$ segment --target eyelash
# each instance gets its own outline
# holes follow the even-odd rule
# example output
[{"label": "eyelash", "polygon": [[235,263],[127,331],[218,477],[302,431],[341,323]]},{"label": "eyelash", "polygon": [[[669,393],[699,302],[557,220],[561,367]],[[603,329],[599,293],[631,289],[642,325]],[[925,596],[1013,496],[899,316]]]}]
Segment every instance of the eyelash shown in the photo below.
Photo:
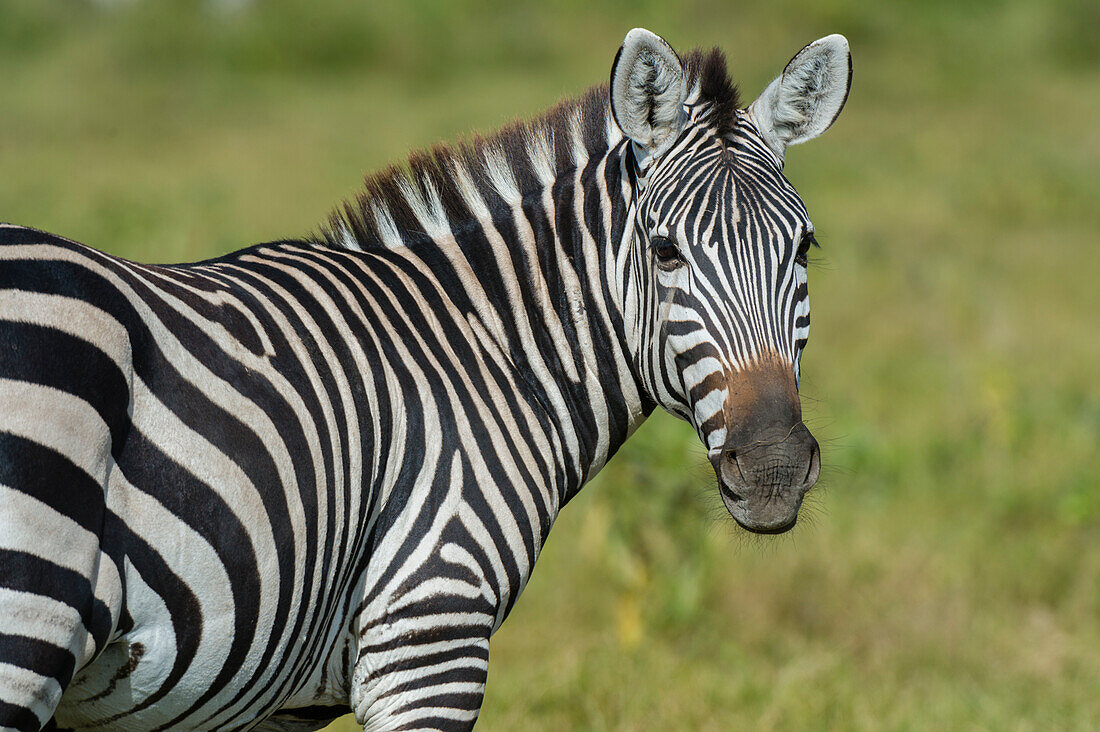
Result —
[{"label": "eyelash", "polygon": [[821,248],[816,239],[813,232],[807,232],[802,238],[795,256],[795,262],[805,268],[808,263],[808,253],[811,246]]}]

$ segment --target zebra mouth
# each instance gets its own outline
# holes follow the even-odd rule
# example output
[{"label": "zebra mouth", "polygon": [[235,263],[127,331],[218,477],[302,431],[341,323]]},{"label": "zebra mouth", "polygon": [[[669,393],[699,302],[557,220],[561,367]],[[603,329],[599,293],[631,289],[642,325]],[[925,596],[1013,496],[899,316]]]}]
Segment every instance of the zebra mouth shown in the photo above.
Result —
[{"label": "zebra mouth", "polygon": [[765,523],[753,519],[753,514],[758,513],[749,503],[747,498],[720,480],[719,490],[728,511],[738,526],[752,533],[760,535],[776,535],[785,533],[793,529],[797,522],[799,509],[801,505],[800,497],[790,508],[790,518],[782,523],[769,522]]},{"label": "zebra mouth", "polygon": [[785,533],[793,529],[797,522],[797,514],[786,524],[778,527],[770,528],[754,528],[743,523],[736,517],[733,517],[735,522],[742,528],[755,534],[762,535],[777,535]]}]

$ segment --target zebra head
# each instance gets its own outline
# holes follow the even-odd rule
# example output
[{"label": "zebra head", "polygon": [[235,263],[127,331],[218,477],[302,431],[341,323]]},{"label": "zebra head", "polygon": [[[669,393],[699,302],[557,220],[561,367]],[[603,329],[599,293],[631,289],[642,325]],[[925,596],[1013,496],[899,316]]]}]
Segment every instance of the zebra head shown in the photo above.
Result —
[{"label": "zebra head", "polygon": [[785,147],[814,138],[831,126],[845,103],[852,75],[847,40],[835,34],[806,45],[748,109],[740,109],[720,52],[691,55],[684,64],[665,40],[641,28],[629,32],[612,68],[610,94],[613,117],[629,142],[626,158],[632,186],[633,229],[622,257],[628,342],[643,384],[657,404],[692,423],[709,452],[725,507],[741,526],[759,533],[779,533],[793,527],[804,496],[821,472],[819,446],[803,422],[798,392],[800,359],[809,331],[806,255],[814,241],[814,229],[802,201],[782,172]]}]

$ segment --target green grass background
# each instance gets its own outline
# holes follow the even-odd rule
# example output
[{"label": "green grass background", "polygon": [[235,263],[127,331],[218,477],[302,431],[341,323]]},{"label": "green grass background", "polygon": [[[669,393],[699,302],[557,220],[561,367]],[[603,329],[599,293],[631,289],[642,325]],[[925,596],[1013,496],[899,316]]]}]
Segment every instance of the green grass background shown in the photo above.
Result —
[{"label": "green grass background", "polygon": [[644,24],[679,47],[721,45],[749,100],[806,41],[839,31],[851,41],[856,74],[846,111],[823,139],[789,151],[787,173],[808,204],[823,247],[811,269],[814,327],[803,365],[807,419],[823,444],[825,473],[806,517],[791,535],[749,540],[723,515],[702,450],[690,428],[656,415],[563,514],[525,594],[494,642],[481,729],[1087,729],[1100,727],[1100,294],[1100,5],[1094,0],[659,2],[251,2],[104,2],[4,0],[0,4],[0,220],[44,228],[125,256],[156,262],[194,259],[313,229],[339,200],[355,192],[362,174],[419,147],[532,114],[603,79],[626,30]]}]

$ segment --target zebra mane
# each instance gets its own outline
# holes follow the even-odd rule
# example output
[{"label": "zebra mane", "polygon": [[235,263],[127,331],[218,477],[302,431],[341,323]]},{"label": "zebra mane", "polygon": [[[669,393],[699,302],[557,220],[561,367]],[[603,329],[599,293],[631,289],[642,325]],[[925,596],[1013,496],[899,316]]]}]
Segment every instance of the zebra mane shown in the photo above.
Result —
[{"label": "zebra mane", "polygon": [[[590,88],[578,98],[564,100],[535,119],[513,122],[495,133],[411,153],[405,166],[393,165],[366,176],[364,191],[335,209],[313,242],[323,246],[364,250],[402,246],[450,232],[449,224],[491,214],[552,183],[559,175],[602,155],[623,137],[611,116],[607,83]],[[724,137],[735,126],[739,92],[729,77],[724,54],[717,47],[708,52],[692,51],[682,60],[688,84],[705,108],[699,119]]]},{"label": "zebra mane", "polygon": [[708,104],[703,122],[714,128],[717,134],[723,137],[732,132],[737,120],[736,112],[741,106],[739,90],[729,75],[725,56],[721,50],[715,48],[704,54],[700,51],[693,51],[684,60],[685,71],[691,84],[699,84],[699,101]]}]

